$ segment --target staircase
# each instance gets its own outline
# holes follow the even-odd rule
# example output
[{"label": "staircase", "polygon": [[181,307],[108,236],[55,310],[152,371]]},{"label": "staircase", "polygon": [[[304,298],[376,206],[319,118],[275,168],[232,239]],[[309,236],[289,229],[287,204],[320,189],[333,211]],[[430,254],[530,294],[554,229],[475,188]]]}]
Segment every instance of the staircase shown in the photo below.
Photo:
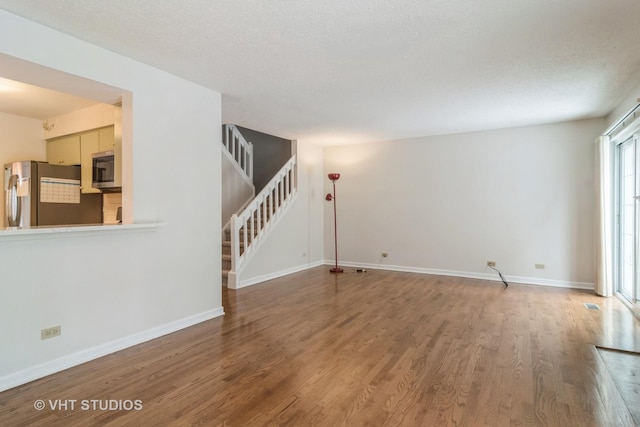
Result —
[{"label": "staircase", "polygon": [[[226,280],[232,269],[232,248],[231,229],[230,224],[223,229],[222,252],[222,277]],[[258,226],[255,229],[256,231],[264,228],[266,224],[265,219],[258,216],[257,210],[254,214],[254,221]],[[242,256],[245,251],[245,247],[244,242],[240,241],[238,251]],[[248,236],[249,244],[257,236],[256,233],[249,233]],[[269,203],[267,211],[271,213],[272,209],[271,203]],[[244,228],[239,233],[240,236],[244,235]],[[261,223],[258,225],[258,220]]]},{"label": "staircase", "polygon": [[[239,287],[242,268],[265,239],[290,205],[297,194],[297,171],[296,156],[293,155],[262,190],[252,199],[247,202],[237,213],[232,215],[230,220],[222,229],[222,272],[223,280],[229,288],[235,289]],[[223,147],[233,158],[237,165],[238,173],[243,173],[248,177],[252,177],[253,153],[251,144],[247,143],[234,125],[224,125]],[[251,166],[251,170],[246,169]]]},{"label": "staircase", "polygon": [[224,125],[223,130],[223,144],[227,152],[231,157],[237,166],[238,171],[249,181],[253,181],[253,145],[244,138],[235,125]]},{"label": "staircase", "polygon": [[223,284],[227,284],[228,276],[230,272],[232,267],[231,256],[231,239],[229,230],[228,229],[223,232],[222,251],[222,270]]}]

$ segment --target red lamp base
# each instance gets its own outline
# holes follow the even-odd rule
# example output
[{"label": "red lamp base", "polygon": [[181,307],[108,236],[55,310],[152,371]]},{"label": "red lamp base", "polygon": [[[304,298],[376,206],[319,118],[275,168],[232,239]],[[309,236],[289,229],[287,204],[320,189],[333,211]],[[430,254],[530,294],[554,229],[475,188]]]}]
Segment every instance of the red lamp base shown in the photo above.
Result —
[{"label": "red lamp base", "polygon": [[338,267],[333,267],[335,268],[331,268],[330,271],[332,273],[342,273],[345,271],[342,268]]}]

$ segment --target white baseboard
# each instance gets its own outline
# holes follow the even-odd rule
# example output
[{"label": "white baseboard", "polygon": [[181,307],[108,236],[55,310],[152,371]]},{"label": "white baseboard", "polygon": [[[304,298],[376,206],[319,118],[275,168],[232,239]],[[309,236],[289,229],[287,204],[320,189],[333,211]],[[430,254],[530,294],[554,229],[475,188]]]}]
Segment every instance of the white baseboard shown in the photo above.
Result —
[{"label": "white baseboard", "polygon": [[[413,267],[389,265],[346,262],[339,262],[340,267],[369,269],[416,273],[421,274],[438,275],[496,281],[501,281],[497,273],[483,273],[436,269],[419,268]],[[514,283],[576,289],[591,290],[595,289],[593,283],[567,281],[528,277],[503,275],[508,283]],[[333,266],[335,261],[325,260],[302,265],[297,267],[276,272],[243,280],[238,284],[238,288],[241,288],[250,286],[322,265]]]},{"label": "white baseboard", "polygon": [[237,288],[241,288],[250,286],[270,280],[274,279],[302,271],[325,264],[325,261],[316,261],[316,262],[305,264],[287,269],[251,278],[242,280],[237,284]]},{"label": "white baseboard", "polygon": [[124,349],[177,331],[225,314],[222,306],[214,309],[131,335],[106,343],[74,353],[31,367],[0,377],[0,392],[81,364]]},{"label": "white baseboard", "polygon": [[[383,270],[434,275],[439,275],[497,281],[501,281],[497,273],[483,273],[435,269],[401,266],[377,264],[358,263],[346,262],[341,262],[338,264],[342,267],[361,268],[375,270]],[[508,283],[514,283],[557,287],[588,290],[595,290],[594,283],[568,281],[528,277],[503,275],[505,279]],[[325,260],[324,265],[333,265],[336,261],[329,261]]]}]

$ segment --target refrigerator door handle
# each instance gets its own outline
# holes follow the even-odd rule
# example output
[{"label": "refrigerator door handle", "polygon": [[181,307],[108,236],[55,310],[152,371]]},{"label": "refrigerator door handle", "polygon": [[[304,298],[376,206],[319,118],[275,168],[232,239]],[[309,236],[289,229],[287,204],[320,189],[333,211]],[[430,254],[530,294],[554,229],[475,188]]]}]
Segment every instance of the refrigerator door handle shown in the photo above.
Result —
[{"label": "refrigerator door handle", "polygon": [[18,175],[10,175],[9,181],[7,187],[7,211],[6,215],[8,220],[8,225],[11,227],[15,227],[20,225],[21,215],[21,205],[20,201],[18,197]]}]

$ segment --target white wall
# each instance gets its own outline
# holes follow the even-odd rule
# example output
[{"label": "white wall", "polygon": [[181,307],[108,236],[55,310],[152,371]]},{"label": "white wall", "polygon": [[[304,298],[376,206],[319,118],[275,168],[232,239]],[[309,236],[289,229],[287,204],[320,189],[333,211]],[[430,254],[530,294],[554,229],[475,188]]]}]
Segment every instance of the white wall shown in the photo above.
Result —
[{"label": "white wall", "polygon": [[92,106],[55,117],[48,118],[46,122],[49,127],[49,131],[45,129],[43,134],[45,139],[49,139],[61,136],[68,135],[85,131],[107,126],[114,125],[116,112],[116,106],[105,104],[97,104]]},{"label": "white wall", "polygon": [[43,130],[41,121],[34,119],[8,114],[0,112],[0,204],[0,228],[4,223],[5,212],[4,199],[4,189],[6,184],[4,181],[4,165],[10,162],[28,160],[46,160],[46,149],[45,142],[42,137]]},{"label": "white wall", "polygon": [[296,150],[298,166],[298,195],[293,205],[280,220],[273,231],[249,260],[239,276],[239,287],[246,286],[321,264],[323,260],[323,204],[324,200],[323,187],[323,151],[322,147],[298,141]]},{"label": "white wall", "polygon": [[[123,149],[126,157],[123,172],[131,216],[134,222],[159,222],[164,225],[153,231],[105,233],[67,234],[57,238],[26,239],[16,240],[0,235],[0,319],[5,326],[0,332],[0,390],[65,367],[202,320],[222,314],[220,256],[220,190],[221,98],[220,94],[148,66],[7,13],[0,10],[0,70],[5,76],[16,79],[20,75],[30,83],[60,90],[62,79],[70,93],[87,97],[85,90],[95,90],[96,97],[115,88],[123,89]],[[62,336],[40,341],[40,329],[55,325],[62,325]]]},{"label": "white wall", "polygon": [[[504,274],[515,281],[563,286],[591,287],[594,280],[593,257],[593,164],[594,140],[606,127],[603,118],[556,124],[337,147],[325,148],[325,171],[343,174],[337,184],[339,262],[343,264],[465,276],[496,278],[496,274],[485,266],[487,260],[495,261]],[[330,263],[333,258],[333,217],[330,203],[325,203],[325,257]],[[534,269],[536,263],[545,264],[545,270]],[[331,191],[328,178],[325,182],[325,191]],[[381,252],[389,252],[389,258],[381,258]]]}]

